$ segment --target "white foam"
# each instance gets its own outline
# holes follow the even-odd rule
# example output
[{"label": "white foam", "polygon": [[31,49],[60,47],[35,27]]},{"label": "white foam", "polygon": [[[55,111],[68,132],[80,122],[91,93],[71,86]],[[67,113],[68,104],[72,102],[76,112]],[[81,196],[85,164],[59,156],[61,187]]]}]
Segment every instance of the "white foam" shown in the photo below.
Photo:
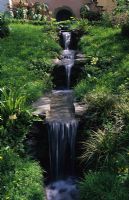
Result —
[{"label": "white foam", "polygon": [[69,178],[65,180],[63,180],[57,181],[50,184],[46,187],[46,192],[47,200],[78,200],[79,198],[79,192],[77,188],[76,182],[73,179]]}]

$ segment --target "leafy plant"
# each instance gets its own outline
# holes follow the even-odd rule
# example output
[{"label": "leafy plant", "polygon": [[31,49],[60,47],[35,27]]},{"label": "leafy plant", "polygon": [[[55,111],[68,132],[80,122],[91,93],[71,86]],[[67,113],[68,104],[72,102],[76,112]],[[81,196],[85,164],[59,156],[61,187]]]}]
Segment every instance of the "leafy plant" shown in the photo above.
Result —
[{"label": "leafy plant", "polygon": [[94,167],[96,163],[96,168],[103,168],[108,167],[109,169],[112,164],[111,162],[115,153],[116,153],[117,148],[118,132],[117,134],[115,129],[114,131],[112,127],[108,128],[109,129],[99,130],[96,132],[91,133],[91,134],[88,140],[83,143],[83,147],[84,151],[82,158],[87,163],[94,163]]},{"label": "leafy plant", "polygon": [[129,198],[129,196],[127,184],[128,176],[126,176],[125,180],[122,180],[122,177],[119,177],[118,175],[108,172],[92,172],[92,171],[87,174],[86,173],[84,178],[80,183],[80,192],[81,200],[93,199],[96,200],[123,200],[121,199],[128,200]]},{"label": "leafy plant", "polygon": [[82,18],[86,18],[87,14],[90,10],[89,6],[85,4],[86,5],[83,5],[80,9],[80,15]]},{"label": "leafy plant", "polygon": [[129,23],[127,23],[123,25],[122,28],[122,35],[128,37],[129,39]]},{"label": "leafy plant", "polygon": [[46,16],[46,19],[50,18],[49,17],[49,10],[48,5],[44,3],[36,2],[30,6],[28,3],[20,2],[13,7],[13,12],[14,18],[18,19],[22,19],[37,20],[44,20]]},{"label": "leafy plant", "polygon": [[10,32],[10,31],[7,21],[5,19],[4,15],[0,14],[0,38],[3,38],[9,36]]},{"label": "leafy plant", "polygon": [[115,12],[119,13],[128,11],[129,7],[129,3],[128,0],[116,0],[117,4],[117,6],[115,10]]},{"label": "leafy plant", "polygon": [[77,30],[75,31],[79,30],[81,35],[81,33],[85,34],[83,33],[88,33],[88,32],[90,29],[91,28],[89,24],[87,19],[82,19],[72,18],[71,21],[72,19],[71,23],[72,22],[70,26],[70,30]]},{"label": "leafy plant", "polygon": [[[6,86],[14,90],[18,90],[22,87],[26,96],[27,100],[29,104],[33,101],[42,96],[45,92],[49,90],[53,87],[52,82],[52,78],[50,74],[53,68],[54,67],[52,63],[53,59],[57,57],[61,49],[58,43],[58,39],[56,31],[45,31],[46,25],[38,26],[40,25],[33,25],[22,21],[21,24],[18,19],[17,23],[10,24],[11,30],[11,34],[8,40],[1,40],[1,44],[0,53],[1,57],[0,61],[1,75],[2,79],[0,81],[1,88]],[[8,60],[6,59],[8,54]]]},{"label": "leafy plant", "polygon": [[43,182],[42,171],[38,163],[27,158],[22,158],[17,155],[13,150],[8,147],[0,149],[0,195],[0,199],[19,200],[23,199],[24,200],[42,200],[44,199]]},{"label": "leafy plant", "polygon": [[1,116],[0,114],[1,120],[1,130],[0,135],[1,139],[0,146],[3,147],[9,146],[17,150],[23,150],[23,141],[29,129],[29,125],[31,124],[31,116],[30,112],[26,109],[25,102],[26,98],[25,98],[24,94],[20,93],[19,91],[15,92],[7,88],[4,88],[0,90],[1,94],[1,99],[0,103],[1,107]]},{"label": "leafy plant", "polygon": [[87,19],[90,21],[95,21],[100,20],[101,16],[101,12],[97,11],[92,11],[87,4],[86,4],[82,6],[80,10],[80,14],[82,18]]}]

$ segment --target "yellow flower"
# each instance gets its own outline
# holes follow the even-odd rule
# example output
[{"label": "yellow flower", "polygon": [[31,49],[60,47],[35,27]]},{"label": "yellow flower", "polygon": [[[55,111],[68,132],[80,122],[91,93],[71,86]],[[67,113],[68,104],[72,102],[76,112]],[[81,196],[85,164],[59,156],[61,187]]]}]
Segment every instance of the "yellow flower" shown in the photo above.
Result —
[{"label": "yellow flower", "polygon": [[9,119],[13,120],[17,119],[17,117],[15,113],[14,115],[10,115],[9,118]]},{"label": "yellow flower", "polygon": [[3,158],[4,157],[0,156],[0,160],[3,160]]},{"label": "yellow flower", "polygon": [[129,151],[127,154],[129,155]]},{"label": "yellow flower", "polygon": [[6,197],[6,200],[10,199],[10,197]]},{"label": "yellow flower", "polygon": [[128,173],[129,171],[128,167],[127,169],[126,167],[124,170],[124,173]]},{"label": "yellow flower", "polygon": [[91,61],[92,66],[93,65],[96,65],[98,61],[98,57],[93,57]]}]

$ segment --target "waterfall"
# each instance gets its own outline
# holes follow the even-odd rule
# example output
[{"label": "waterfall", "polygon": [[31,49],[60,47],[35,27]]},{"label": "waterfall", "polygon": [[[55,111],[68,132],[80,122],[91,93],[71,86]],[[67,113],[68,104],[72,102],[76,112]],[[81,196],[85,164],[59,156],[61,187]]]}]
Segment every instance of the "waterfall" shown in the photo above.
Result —
[{"label": "waterfall", "polygon": [[75,119],[75,113],[74,100],[73,91],[69,90],[70,86],[71,78],[71,70],[74,65],[75,59],[75,50],[69,50],[69,46],[71,41],[71,32],[62,32],[64,43],[65,48],[62,53],[62,62],[65,67],[66,74],[67,80],[67,90],[60,90],[52,91],[51,95],[50,110],[47,114],[46,120],[47,120],[48,131],[49,145],[50,169],[51,173],[51,179],[56,182],[52,182],[47,186],[46,190],[47,200],[53,200],[64,199],[71,200],[73,199],[72,195],[79,199],[78,196],[79,192],[76,186],[76,182],[73,179],[74,172],[75,150],[76,137],[78,124],[78,120]]},{"label": "waterfall", "polygon": [[65,67],[66,74],[67,78],[67,89],[71,88],[70,87],[71,75],[71,70],[74,64],[75,51],[73,50],[64,50],[62,54],[62,58],[63,56],[62,62]]},{"label": "waterfall", "polygon": [[50,121],[48,122],[49,138],[49,144],[50,162],[51,171],[53,178],[57,179],[62,177],[64,175],[65,163],[66,165],[65,161],[67,160],[69,167],[69,171],[73,171],[74,169],[75,150],[75,141],[77,129],[78,122],[74,119],[70,120],[72,121]]},{"label": "waterfall", "polygon": [[73,50],[69,50],[69,47],[71,39],[71,33],[69,32],[62,32],[64,42],[65,48],[65,49],[62,54],[62,62],[65,67],[66,74],[67,80],[67,89],[71,88],[70,87],[71,77],[71,70],[74,65],[75,57],[75,51]]},{"label": "waterfall", "polygon": [[65,48],[65,50],[68,50],[69,48],[70,43],[71,39],[71,32],[62,32],[64,42]]}]

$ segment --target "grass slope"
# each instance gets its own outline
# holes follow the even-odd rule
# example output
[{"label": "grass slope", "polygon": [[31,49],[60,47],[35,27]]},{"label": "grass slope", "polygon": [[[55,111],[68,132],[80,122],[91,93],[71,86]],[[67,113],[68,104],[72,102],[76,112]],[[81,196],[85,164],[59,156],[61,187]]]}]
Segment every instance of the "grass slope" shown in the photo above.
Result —
[{"label": "grass slope", "polygon": [[44,92],[52,87],[52,83],[49,74],[52,68],[52,59],[55,58],[60,50],[60,48],[57,42],[57,37],[55,32],[48,31],[47,33],[44,29],[44,26],[37,26],[26,24],[11,24],[10,27],[11,31],[11,35],[4,39],[0,39],[0,57],[1,77],[0,86],[6,86],[10,88],[18,89],[22,87],[24,92],[28,94],[27,95],[29,100],[34,100]]},{"label": "grass slope", "polygon": [[129,39],[126,38],[121,35],[120,30],[121,29],[113,28],[107,28],[100,26],[92,26],[90,31],[88,35],[84,35],[81,39],[80,44],[80,48],[83,53],[87,56],[88,60],[85,66],[85,67],[84,71],[82,75],[82,79],[77,85],[75,88],[76,96],[77,94],[78,98],[83,98],[87,92],[103,91],[120,94],[124,92],[123,90],[126,88],[129,81],[128,79],[129,75],[129,67],[128,69],[129,61]]}]

